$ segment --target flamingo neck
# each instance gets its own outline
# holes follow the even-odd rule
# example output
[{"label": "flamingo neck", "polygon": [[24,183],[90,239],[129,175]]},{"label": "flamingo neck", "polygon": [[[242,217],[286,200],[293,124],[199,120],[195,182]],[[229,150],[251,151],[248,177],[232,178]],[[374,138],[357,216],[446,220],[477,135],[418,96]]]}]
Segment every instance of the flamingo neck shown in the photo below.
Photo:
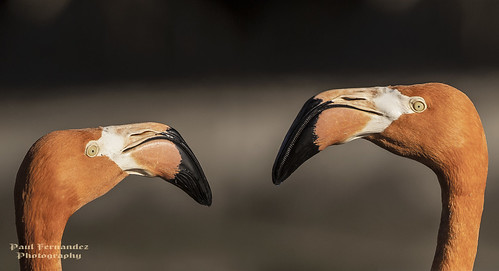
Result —
[{"label": "flamingo neck", "polygon": [[476,255],[478,244],[479,231],[484,201],[485,184],[487,172],[477,172],[476,168],[467,170],[462,166],[457,174],[438,174],[440,183],[442,190],[442,209],[441,220],[439,229],[437,246],[434,259],[431,270],[472,270]]},{"label": "flamingo neck", "polygon": [[[35,197],[20,206],[16,205],[16,224],[18,233],[19,245],[24,248],[19,250],[19,258],[21,271],[62,270],[61,259],[60,257],[61,253],[60,246],[65,226],[69,217],[68,215],[61,211],[61,209],[47,204],[46,200],[39,201]],[[39,204],[52,207],[38,208]]]}]

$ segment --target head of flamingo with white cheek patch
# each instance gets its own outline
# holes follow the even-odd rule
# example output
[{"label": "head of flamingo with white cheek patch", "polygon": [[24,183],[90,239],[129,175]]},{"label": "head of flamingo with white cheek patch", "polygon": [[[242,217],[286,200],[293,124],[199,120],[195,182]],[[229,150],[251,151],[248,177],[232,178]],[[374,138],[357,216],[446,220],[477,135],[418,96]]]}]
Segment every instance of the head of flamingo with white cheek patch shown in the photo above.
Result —
[{"label": "head of flamingo with white cheek patch", "polygon": [[282,144],[273,167],[273,183],[279,184],[292,174],[302,163],[317,153],[332,145],[345,143],[358,138],[368,137],[372,135],[381,133],[402,115],[420,113],[424,112],[427,106],[424,98],[419,96],[407,96],[394,87],[373,87],[369,88],[360,88],[338,89],[325,91],[309,99],[302,108],[288,132]]},{"label": "head of flamingo with white cheek patch", "polygon": [[[211,190],[201,167],[193,153],[177,131],[167,125],[151,122],[104,127],[55,131],[42,137],[33,144],[26,155],[17,173],[14,196],[16,215],[16,225],[19,244],[52,244],[54,248],[43,252],[38,248],[29,253],[40,253],[60,254],[59,247],[66,223],[71,215],[83,206],[108,192],[127,176],[133,174],[149,177],[159,177],[179,187],[199,203],[203,205],[211,205],[212,199]],[[21,257],[20,262],[21,270],[61,270],[61,260],[57,258],[31,258]]]},{"label": "head of flamingo with white cheek patch", "polygon": [[86,144],[85,153],[89,158],[106,156],[128,174],[150,177],[159,177],[177,186],[183,190],[199,203],[206,205],[211,205],[211,190],[201,167],[194,154],[180,135],[175,129],[159,123],[141,123],[136,124],[102,127],[102,133],[99,139],[90,141]]}]

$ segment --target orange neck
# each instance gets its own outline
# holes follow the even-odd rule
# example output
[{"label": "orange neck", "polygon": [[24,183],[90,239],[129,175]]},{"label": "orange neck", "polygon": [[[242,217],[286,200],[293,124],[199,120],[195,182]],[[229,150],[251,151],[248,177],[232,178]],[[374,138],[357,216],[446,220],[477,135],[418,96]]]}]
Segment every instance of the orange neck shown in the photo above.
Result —
[{"label": "orange neck", "polygon": [[62,270],[60,254],[61,241],[66,223],[69,217],[62,212],[57,214],[57,208],[36,208],[37,203],[42,203],[35,198],[33,198],[24,204],[18,205],[16,201],[16,223],[18,234],[19,244],[27,249],[19,249],[20,265],[22,271],[47,270]]},{"label": "orange neck", "polygon": [[42,178],[35,178],[32,172],[24,169],[28,160],[25,159],[18,174],[14,191],[16,218],[16,224],[19,246],[25,248],[19,250],[20,269],[23,271],[44,270],[62,270],[60,255],[60,246],[65,226],[70,216],[74,210],[63,202],[66,197],[61,193],[52,193],[55,187],[51,187],[40,181]]},{"label": "orange neck", "polygon": [[439,229],[437,246],[433,263],[431,270],[472,270],[477,252],[479,232],[484,200],[485,187],[487,171],[480,173],[473,170],[463,170],[462,166],[457,174],[438,174],[440,183],[442,190],[442,208],[441,221]]}]

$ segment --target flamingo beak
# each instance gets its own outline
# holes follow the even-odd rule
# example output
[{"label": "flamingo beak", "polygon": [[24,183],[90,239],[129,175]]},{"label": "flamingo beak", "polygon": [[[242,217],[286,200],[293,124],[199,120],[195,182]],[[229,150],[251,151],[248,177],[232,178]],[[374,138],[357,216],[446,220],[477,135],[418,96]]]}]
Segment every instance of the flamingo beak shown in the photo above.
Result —
[{"label": "flamingo beak", "polygon": [[325,91],[309,99],[304,105],[292,124],[281,146],[273,166],[272,175],[274,184],[279,184],[289,177],[297,168],[307,160],[330,145],[342,144],[361,137],[380,132],[391,122],[375,105],[375,100],[380,94],[379,88],[361,88],[359,89],[344,89]]},{"label": "flamingo beak", "polygon": [[157,132],[153,130],[142,131],[129,136],[131,142],[122,152],[123,155],[131,156],[137,166],[127,169],[127,173],[151,177],[159,177],[171,183],[180,188],[200,204],[210,206],[212,202],[212,196],[210,186],[196,157],[185,141],[175,129],[168,127],[166,131],[161,132]]}]

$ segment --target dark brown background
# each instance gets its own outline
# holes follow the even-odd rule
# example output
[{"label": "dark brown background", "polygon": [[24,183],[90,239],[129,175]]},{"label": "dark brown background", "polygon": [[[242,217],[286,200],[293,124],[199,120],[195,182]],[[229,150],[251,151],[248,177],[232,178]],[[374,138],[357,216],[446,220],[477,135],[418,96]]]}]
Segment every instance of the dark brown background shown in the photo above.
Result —
[{"label": "dark brown background", "polygon": [[484,215],[475,270],[499,270],[499,236],[497,229],[499,222],[498,147],[499,23],[497,0],[437,0],[277,1],[226,1],[222,0],[188,1],[88,1],[50,0],[39,7],[34,0],[0,1],[0,121],[1,183],[0,261],[5,270],[16,270],[18,263],[8,244],[16,242],[12,193],[17,169],[30,145],[42,135],[54,130],[149,121],[164,122],[179,130],[199,159],[212,186],[214,201],[210,208],[198,205],[180,190],[159,179],[128,177],[109,193],[84,207],[70,218],[63,240],[64,244],[88,244],[91,250],[83,252],[82,260],[63,260],[64,270],[236,270],[240,271],[309,270],[429,270],[433,256],[440,213],[440,190],[435,175],[421,164],[389,153],[364,140],[330,148],[307,161],[288,181],[276,188],[271,182],[271,167],[285,133],[303,103],[311,96],[325,89],[438,81],[450,84],[464,91],[474,102],[482,118],[489,144],[490,166]]}]

